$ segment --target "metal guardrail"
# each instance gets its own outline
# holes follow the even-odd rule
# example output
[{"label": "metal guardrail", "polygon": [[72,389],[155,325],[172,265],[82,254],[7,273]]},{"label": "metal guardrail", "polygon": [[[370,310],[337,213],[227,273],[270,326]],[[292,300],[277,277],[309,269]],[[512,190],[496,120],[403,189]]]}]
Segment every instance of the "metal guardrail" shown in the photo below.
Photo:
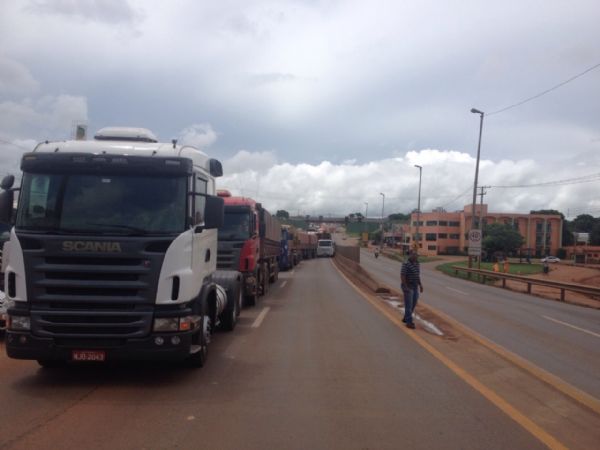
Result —
[{"label": "metal guardrail", "polygon": [[527,284],[527,293],[531,295],[532,285],[536,285],[556,288],[560,290],[560,300],[565,302],[565,291],[575,292],[591,296],[595,300],[600,300],[600,288],[592,286],[574,283],[559,282],[550,280],[534,279],[528,277],[479,269],[475,269],[457,266],[452,266],[457,276],[459,271],[468,273],[479,274],[482,278],[483,284],[489,279],[502,279],[502,288],[506,288],[506,280],[510,280],[520,282]]}]

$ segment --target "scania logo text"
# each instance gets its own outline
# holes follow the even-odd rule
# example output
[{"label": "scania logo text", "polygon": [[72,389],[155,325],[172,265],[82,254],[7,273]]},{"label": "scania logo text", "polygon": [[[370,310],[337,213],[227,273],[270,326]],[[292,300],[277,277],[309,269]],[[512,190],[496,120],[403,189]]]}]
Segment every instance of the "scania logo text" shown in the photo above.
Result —
[{"label": "scania logo text", "polygon": [[87,241],[63,241],[62,246],[62,250],[66,252],[94,252],[113,253],[122,252],[119,242],[109,242]]}]

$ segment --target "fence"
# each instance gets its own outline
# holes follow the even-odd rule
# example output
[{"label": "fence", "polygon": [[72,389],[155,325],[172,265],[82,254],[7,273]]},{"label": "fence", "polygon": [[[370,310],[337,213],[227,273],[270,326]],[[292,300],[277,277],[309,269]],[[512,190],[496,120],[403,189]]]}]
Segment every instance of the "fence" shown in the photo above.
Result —
[{"label": "fence", "polygon": [[527,293],[531,294],[532,289],[532,285],[536,285],[555,288],[560,290],[560,300],[565,302],[565,291],[575,292],[587,295],[591,297],[595,300],[600,300],[600,288],[592,286],[573,283],[560,282],[549,280],[534,279],[517,275],[502,273],[479,269],[474,269],[457,266],[452,266],[456,275],[460,270],[467,273],[478,274],[482,279],[483,284],[488,280],[498,279],[502,279],[502,287],[506,289],[506,280],[510,280],[520,282],[527,284]]}]

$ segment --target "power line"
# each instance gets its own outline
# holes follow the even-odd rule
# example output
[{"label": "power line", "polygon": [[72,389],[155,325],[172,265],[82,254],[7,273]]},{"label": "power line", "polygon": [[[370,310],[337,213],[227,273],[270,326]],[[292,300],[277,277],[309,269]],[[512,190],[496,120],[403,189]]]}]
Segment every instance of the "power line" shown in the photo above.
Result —
[{"label": "power line", "polygon": [[3,140],[5,139],[0,139],[0,143],[11,145],[26,151],[29,151],[33,150],[31,148],[27,148],[9,141]]},{"label": "power line", "polygon": [[563,86],[569,83],[591,71],[599,67],[600,67],[600,62],[582,72],[562,82],[533,96],[519,102],[503,108],[499,110],[486,114],[486,116],[494,115],[516,107],[538,98]]},{"label": "power line", "polygon": [[458,200],[466,195],[471,191],[471,187],[469,187],[462,193],[449,202],[441,206],[443,208],[444,208]]},{"label": "power line", "polygon": [[581,177],[545,182],[531,184],[509,185],[504,185],[488,186],[491,188],[523,188],[536,187],[555,186],[564,185],[585,183],[589,182],[600,181],[600,172],[595,174],[589,175]]}]

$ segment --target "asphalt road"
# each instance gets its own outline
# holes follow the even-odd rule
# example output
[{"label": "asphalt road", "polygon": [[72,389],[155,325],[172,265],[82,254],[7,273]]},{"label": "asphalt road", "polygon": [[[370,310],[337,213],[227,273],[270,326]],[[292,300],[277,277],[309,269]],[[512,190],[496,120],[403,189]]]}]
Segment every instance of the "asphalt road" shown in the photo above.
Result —
[{"label": "asphalt road", "polygon": [[365,300],[338,274],[329,258],[303,262],[293,273],[282,273],[278,283],[256,308],[244,310],[235,332],[215,335],[207,365],[199,371],[169,366],[113,367],[84,367],[49,370],[39,368],[35,362],[9,360],[0,354],[0,449],[106,449],[159,449],[163,448],[252,449],[393,449],[405,448],[468,449],[545,448],[539,441],[459,378]]},{"label": "asphalt road", "polygon": [[[553,301],[450,277],[434,269],[438,263],[422,264],[423,280],[425,291],[421,300],[438,309],[489,339],[600,400],[600,310]],[[361,253],[361,265],[375,277],[398,290],[401,263],[384,257],[374,258],[373,253],[362,248]]]}]

